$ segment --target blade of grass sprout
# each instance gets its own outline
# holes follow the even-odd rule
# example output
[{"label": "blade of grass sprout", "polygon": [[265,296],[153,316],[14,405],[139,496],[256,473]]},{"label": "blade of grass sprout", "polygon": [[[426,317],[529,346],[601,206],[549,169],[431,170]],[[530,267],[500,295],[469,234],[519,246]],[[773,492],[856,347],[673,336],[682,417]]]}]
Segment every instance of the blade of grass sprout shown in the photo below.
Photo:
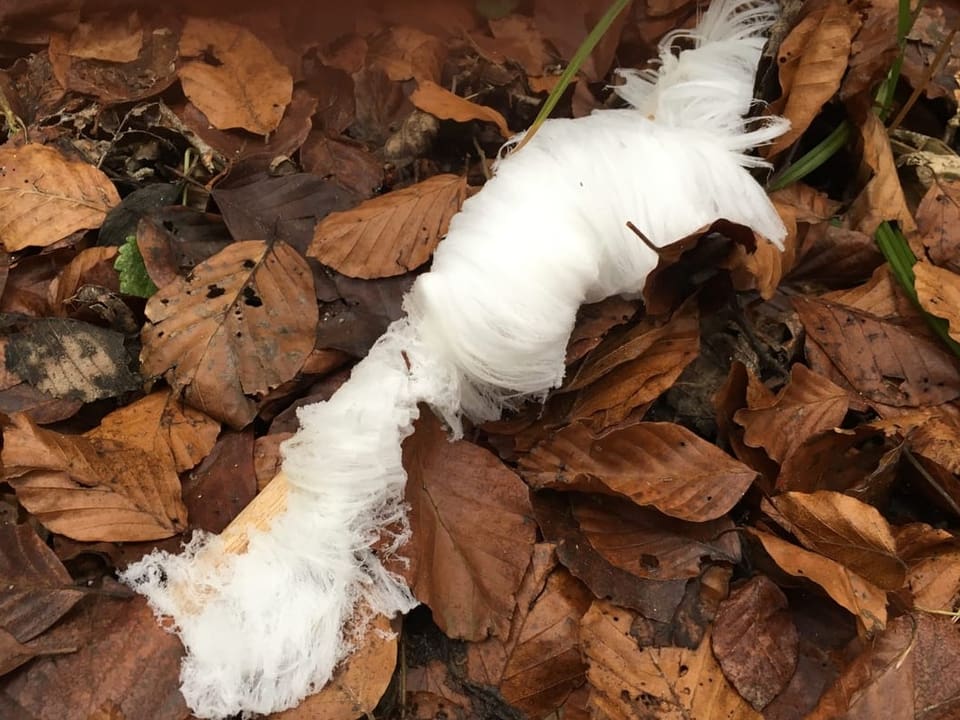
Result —
[{"label": "blade of grass sprout", "polygon": [[773,191],[781,189],[805,177],[825,163],[846,144],[853,129],[849,121],[843,120],[828,136],[800,158],[775,176],[768,184],[768,190]]},{"label": "blade of grass sprout", "polygon": [[882,222],[875,234],[875,239],[889,266],[896,280],[920,311],[929,326],[954,354],[960,357],[960,345],[949,334],[949,324],[945,319],[932,315],[922,308],[915,287],[915,275],[913,267],[917,259],[902,233],[887,222]]},{"label": "blade of grass sprout", "polygon": [[632,0],[614,0],[607,10],[576,51],[553,89],[550,93],[533,123],[513,152],[519,151],[535,134],[539,128],[549,117],[567,88],[587,58],[616,19]]}]

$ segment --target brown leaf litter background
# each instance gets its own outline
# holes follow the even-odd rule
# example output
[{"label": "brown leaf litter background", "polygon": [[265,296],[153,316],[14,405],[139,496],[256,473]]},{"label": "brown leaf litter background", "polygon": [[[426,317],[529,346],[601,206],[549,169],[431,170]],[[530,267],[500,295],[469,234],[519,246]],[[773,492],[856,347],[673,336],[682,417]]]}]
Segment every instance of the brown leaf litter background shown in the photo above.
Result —
[{"label": "brown leaf litter background", "polygon": [[[404,618],[381,619],[327,688],[274,718],[730,719],[956,719],[960,708],[960,360],[924,321],[924,311],[945,321],[948,336],[960,342],[960,169],[956,148],[960,8],[945,0],[917,9],[892,114],[910,106],[895,128],[871,109],[875,91],[896,56],[896,1],[789,3],[760,74],[765,111],[789,117],[792,131],[763,151],[779,173],[847,118],[853,130],[842,152],[806,178],[770,194],[789,231],[785,253],[724,221],[666,248],[642,298],[614,298],[583,308],[567,352],[567,380],[541,404],[533,402],[453,443],[426,407],[403,450],[412,536],[398,567],[423,605]],[[114,574],[155,547],[175,551],[194,529],[220,532],[279,470],[279,444],[297,430],[296,407],[329,398],[392,319],[464,200],[481,188],[504,139],[529,126],[563,69],[608,4],[599,0],[306,3],[66,2],[0,3],[0,310],[2,458],[0,485],[0,717],[30,720],[188,720],[178,689],[180,645]],[[584,64],[556,113],[576,117],[616,103],[607,86],[615,65],[642,67],[665,32],[693,24],[697,8],[686,0],[634,0]],[[872,236],[884,220],[900,227],[915,254],[915,301],[897,284]],[[130,296],[114,264],[128,240],[136,245],[156,292]]]}]

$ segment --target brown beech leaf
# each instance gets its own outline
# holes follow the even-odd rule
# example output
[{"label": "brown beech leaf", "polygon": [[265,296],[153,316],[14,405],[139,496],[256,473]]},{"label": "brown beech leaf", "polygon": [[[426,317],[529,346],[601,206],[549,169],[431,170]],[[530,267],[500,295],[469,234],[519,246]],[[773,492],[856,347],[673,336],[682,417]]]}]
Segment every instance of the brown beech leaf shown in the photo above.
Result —
[{"label": "brown beech leaf", "polygon": [[293,94],[293,81],[289,70],[277,60],[271,49],[247,29],[222,20],[190,17],[187,21],[181,34],[179,51],[182,58],[198,58],[181,64],[178,71],[185,95],[199,108],[214,126],[220,129],[240,128],[266,136],[278,127]]},{"label": "brown beech leaf", "polygon": [[794,303],[807,334],[807,342],[819,346],[842,377],[869,401],[897,407],[942,404],[960,396],[960,368],[955,357],[936,340],[927,336],[913,334],[906,328],[850,307],[826,301],[797,297]]},{"label": "brown beech leaf", "polygon": [[294,249],[282,242],[245,241],[231,245],[194,268],[188,276],[169,283],[149,299],[145,311],[150,322],[143,329],[142,372],[146,375],[164,375],[170,385],[194,407],[239,429],[250,422],[267,392],[294,377],[313,348],[318,315],[311,272],[305,260]]},{"label": "brown beech leaf", "polygon": [[763,404],[739,410],[734,415],[735,421],[745,428],[744,441],[749,446],[763,448],[772,459],[781,464],[804,440],[820,432],[839,425],[846,414],[849,402],[846,391],[835,385],[826,378],[798,363],[792,367],[790,380],[772,404]]},{"label": "brown beech leaf", "polygon": [[680,425],[644,422],[616,431],[597,439],[581,424],[570,425],[542,442],[520,461],[523,474],[532,487],[606,492],[624,496],[639,505],[651,505],[667,515],[685,520],[698,522],[719,518],[732,508],[754,481],[757,473]]},{"label": "brown beech leaf", "polygon": [[915,412],[902,414],[870,423],[867,427],[882,430],[888,437],[907,442],[915,453],[940,465],[952,473],[960,474],[960,419],[941,408],[935,407],[921,409]]},{"label": "brown beech leaf", "polygon": [[640,302],[627,300],[620,296],[613,296],[602,301],[582,306],[578,312],[576,324],[568,342],[566,360],[568,366],[581,359],[596,348],[611,329],[626,322],[637,313]]},{"label": "brown beech leaf", "polygon": [[755,709],[762,710],[784,689],[797,669],[799,633],[787,609],[787,599],[779,588],[766,576],[758,575],[736,589],[720,604],[712,636],[712,649],[726,678]]},{"label": "brown beech leaf", "polygon": [[862,162],[864,173],[872,176],[857,198],[853,201],[848,212],[849,219],[854,229],[872,235],[883,220],[896,221],[904,231],[912,231],[917,227],[904,195],[891,149],[889,136],[883,121],[873,112],[866,112],[859,130],[863,144]]},{"label": "brown beech leaf", "polygon": [[806,578],[820,586],[835,602],[855,615],[866,632],[871,635],[883,629],[887,620],[887,597],[882,590],[845,567],[823,556],[803,549],[768,533],[747,527],[748,532],[758,538],[765,550],[779,567],[790,575]]},{"label": "brown beech leaf", "polygon": [[545,586],[525,615],[523,622],[515,628],[516,636],[497,686],[506,701],[530,717],[544,717],[557,710],[575,688],[582,684],[586,670],[579,649],[579,623],[593,600],[592,593],[564,569],[557,569],[548,578]]},{"label": "brown beech leaf", "polygon": [[448,52],[448,45],[439,38],[413,27],[405,26],[395,26],[369,41],[367,60],[380,66],[392,81],[403,81],[413,79],[419,81],[440,82],[443,66]]},{"label": "brown beech leaf", "polygon": [[[91,95],[109,104],[134,101],[158,95],[175,82],[177,63],[177,34],[161,24],[143,28],[137,53],[130,61],[79,57],[73,54],[71,46],[73,38],[64,33],[51,32],[47,51],[52,72],[58,84],[67,90]],[[89,18],[92,25],[101,26],[110,15],[100,15]],[[118,56],[129,56],[133,48],[132,44],[125,48],[113,47]],[[118,29],[116,37],[124,31]],[[132,39],[128,33],[126,40]]]},{"label": "brown beech leaf", "polygon": [[836,492],[824,490],[812,493],[789,492],[774,496],[770,500],[787,523],[785,527],[808,549],[837,561],[884,590],[896,590],[902,586],[905,576],[905,566],[897,555],[896,544],[890,526],[877,509],[853,497]]},{"label": "brown beech leaf", "polygon": [[413,534],[410,569],[403,571],[416,597],[431,608],[435,623],[450,637],[480,641],[490,634],[507,637],[517,593],[531,557],[536,534],[527,488],[522,481],[490,452],[466,441],[450,442],[439,421],[424,409],[413,436],[403,443],[403,462],[408,473],[407,500],[411,507],[410,523]]},{"label": "brown beech leaf", "polygon": [[630,632],[636,617],[634,613],[604,601],[596,601],[583,618],[581,625],[581,645],[589,667],[587,675],[591,690],[589,705],[593,718],[642,720],[653,717],[705,720],[760,720],[760,716],[726,680],[712,652],[709,636],[704,639],[696,650],[672,647],[640,647]]},{"label": "brown beech leaf", "polygon": [[437,175],[419,183],[366,201],[351,210],[332,213],[317,224],[307,255],[350,277],[368,279],[401,275],[425,263],[446,231],[450,218],[460,209],[465,197],[467,178],[450,174]]},{"label": "brown beech leaf", "polygon": [[536,77],[544,75],[545,69],[552,61],[551,53],[534,20],[524,15],[511,14],[504,17],[488,20],[488,24],[493,37],[475,33],[471,35],[471,40],[481,55],[492,62],[502,65],[511,60],[521,65],[528,76]]},{"label": "brown beech leaf", "polygon": [[839,679],[822,697],[814,711],[805,717],[809,720],[832,720],[837,717],[853,720],[872,720],[877,717],[892,720],[953,720],[960,711],[960,632],[950,618],[919,613],[899,617],[891,621],[887,630],[869,644],[862,645],[862,652],[848,665]]},{"label": "brown beech leaf", "polygon": [[706,558],[736,563],[740,556],[740,541],[733,533],[734,527],[728,517],[701,523],[690,523],[665,516],[655,511],[639,507],[619,499],[596,502],[585,496],[576,495],[571,502],[574,518],[587,542],[609,563],[638,577],[661,580],[681,579],[700,576]]},{"label": "brown beech leaf", "polygon": [[309,696],[296,707],[288,710],[267,715],[268,720],[351,720],[372,713],[389,685],[397,660],[398,635],[390,620],[380,615],[370,624],[361,643],[337,670],[333,678],[317,693]]},{"label": "brown beech leaf", "polygon": [[29,246],[47,247],[77,231],[99,228],[110,209],[120,202],[118,193],[105,174],[88,163],[67,159],[54,148],[36,144],[28,144],[20,147],[0,146],[0,213],[0,244],[6,252],[14,252]]},{"label": "brown beech leaf", "polygon": [[72,57],[122,63],[135,60],[139,55],[143,46],[143,29],[137,11],[125,13],[95,15],[80,22],[70,35],[69,42],[69,53]]},{"label": "brown beech leaf", "polygon": [[775,114],[783,115],[791,121],[791,129],[774,142],[768,151],[770,157],[791,145],[804,133],[823,106],[837,91],[847,67],[853,35],[859,27],[860,21],[855,11],[842,3],[829,3],[821,6],[802,19],[781,44],[778,55],[781,85],[784,95],[772,108]]},{"label": "brown beech leaf", "polygon": [[943,178],[931,186],[917,209],[916,220],[923,244],[927,249],[928,256],[933,263],[960,272],[960,179],[949,179]]},{"label": "brown beech leaf", "polygon": [[574,514],[574,507],[592,504],[613,518],[617,514],[605,508],[629,502],[596,496],[582,496],[570,493],[559,493],[547,490],[536,493],[533,497],[536,518],[545,539],[556,544],[557,559],[576,577],[586,584],[596,597],[609,598],[618,605],[634,609],[650,620],[663,624],[672,623],[685,597],[689,583],[688,579],[656,580],[644,578],[614,565],[592,546]]},{"label": "brown beech leaf", "polygon": [[94,431],[85,435],[65,435],[38,427],[22,414],[17,414],[5,429],[2,455],[4,479],[13,486],[22,505],[50,530],[80,541],[133,541],[163,539],[186,528],[186,510],[180,496],[180,483],[174,465],[165,458],[146,451],[133,439],[99,438]]},{"label": "brown beech leaf", "polygon": [[0,627],[0,676],[10,672],[20,666],[39,656],[70,653],[76,650],[75,646],[63,646],[53,645],[42,638],[29,643],[21,643],[17,638],[2,627]]},{"label": "brown beech leaf", "polygon": [[[33,720],[129,720],[143,717],[147,707],[149,720],[184,720],[189,714],[179,690],[179,667],[183,651],[179,640],[159,626],[153,613],[143,598],[111,597],[105,594],[93,594],[77,605],[68,616],[43,637],[45,643],[76,647],[78,652],[51,658],[39,658],[7,680],[0,691],[4,697],[17,703],[29,714],[15,717]],[[115,594],[122,588],[115,584]]]},{"label": "brown beech leaf", "polygon": [[543,591],[547,581],[557,566],[556,545],[551,542],[540,542],[534,546],[530,562],[516,595],[516,608],[512,618],[509,635],[505,637],[491,637],[479,642],[470,643],[466,646],[467,666],[467,674],[471,681],[479,685],[498,686],[509,658],[518,641],[519,634],[535,601]]},{"label": "brown beech leaf", "polygon": [[473,709],[471,699],[460,692],[461,684],[456,678],[452,677],[451,666],[441,660],[430,660],[426,664],[406,670],[405,677],[406,701],[408,716],[412,720],[437,720],[437,718],[451,718],[455,720],[465,720],[476,715],[471,714]]},{"label": "brown beech leaf", "polygon": [[949,334],[955,341],[960,341],[960,275],[925,261],[919,261],[913,267],[916,281],[915,286],[921,306],[930,314],[946,319],[949,324]]},{"label": "brown beech leaf", "polygon": [[38,636],[68,612],[86,593],[74,585],[72,578],[54,553],[28,524],[15,525],[0,525],[0,576],[4,579],[0,589],[0,626],[21,642],[26,642]]},{"label": "brown beech leaf", "polygon": [[630,422],[638,408],[642,408],[672,386],[684,369],[697,358],[700,348],[699,315],[695,298],[690,298],[666,323],[648,316],[624,332],[612,334],[589,354],[569,384],[564,386],[562,392],[578,392],[569,415],[570,419],[581,421],[597,434]]},{"label": "brown beech leaf", "polygon": [[126,406],[119,408],[105,417],[98,426],[86,434],[88,438],[106,440],[112,439],[132,444],[167,461],[179,474],[192,468],[210,453],[220,432],[220,423],[196,410],[185,406],[174,397],[169,389],[162,389]]},{"label": "brown beech leaf", "polygon": [[410,97],[411,102],[419,109],[440,119],[453,120],[459,122],[465,122],[476,120],[494,123],[504,138],[508,138],[513,135],[503,115],[498,111],[490,107],[478,104],[459,96],[429,80],[419,81],[417,88]]},{"label": "brown beech leaf", "polygon": [[66,315],[66,301],[77,293],[81,285],[93,284],[119,293],[119,276],[113,265],[118,251],[117,247],[98,246],[84,249],[75,256],[51,284],[48,295],[50,306],[57,315]]}]

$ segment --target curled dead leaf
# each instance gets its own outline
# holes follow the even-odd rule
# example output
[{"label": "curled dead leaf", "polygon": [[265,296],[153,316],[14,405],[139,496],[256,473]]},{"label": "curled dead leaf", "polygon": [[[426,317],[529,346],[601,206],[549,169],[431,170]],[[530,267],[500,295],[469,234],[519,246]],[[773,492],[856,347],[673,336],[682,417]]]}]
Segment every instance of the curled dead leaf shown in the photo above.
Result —
[{"label": "curled dead leaf", "polygon": [[429,80],[419,81],[417,88],[410,97],[411,102],[419,109],[438,118],[465,122],[476,120],[494,123],[504,138],[510,138],[513,134],[507,124],[506,120],[500,112],[490,107],[478,104],[459,96]]},{"label": "curled dead leaf", "polygon": [[925,261],[921,261],[912,266],[915,277],[915,286],[921,306],[930,314],[946,319],[949,324],[949,334],[955,341],[960,341],[960,275]]},{"label": "curled dead leaf", "polygon": [[869,636],[885,628],[887,620],[887,600],[886,593],[857,574],[836,562],[813,552],[808,551],[768,533],[752,528],[747,528],[748,532],[760,541],[764,549],[780,568],[791,575],[808,579],[820,586],[833,600],[857,617],[858,621]]}]

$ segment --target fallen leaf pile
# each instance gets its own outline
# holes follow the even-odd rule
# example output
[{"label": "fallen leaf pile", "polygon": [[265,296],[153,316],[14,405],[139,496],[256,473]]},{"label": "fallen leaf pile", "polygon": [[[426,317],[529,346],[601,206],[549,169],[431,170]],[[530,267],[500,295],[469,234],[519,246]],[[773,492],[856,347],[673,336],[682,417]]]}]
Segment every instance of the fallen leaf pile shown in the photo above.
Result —
[{"label": "fallen leaf pile", "polygon": [[[379,718],[811,719],[960,718],[960,436],[960,327],[960,163],[956,151],[960,10],[951,2],[926,2],[905,41],[902,79],[889,115],[876,107],[877,90],[899,55],[895,0],[810,0],[785,11],[760,74],[765,111],[789,117],[792,130],[763,151],[777,178],[838,127],[846,127],[842,150],[813,172],[770,193],[789,231],[784,252],[723,221],[664,250],[642,298],[614,298],[583,308],[568,349],[566,382],[548,397],[453,441],[426,406],[403,450],[412,537],[397,567],[423,605],[405,618],[382,619],[328,687],[276,720]],[[178,688],[180,642],[159,628],[144,602],[116,582],[115,573],[157,546],[174,552],[193,530],[221,531],[279,470],[279,444],[297,430],[296,407],[329,398],[391,320],[466,197],[480,189],[505,138],[526,128],[608,3],[598,0],[306,3],[129,3],[105,12],[101,3],[0,3],[0,305],[2,464],[0,483],[0,718],[32,720],[188,720]],[[613,67],[644,65],[663,33],[692,24],[697,8],[688,0],[635,0],[587,59],[556,112],[575,117],[612,104]],[[887,222],[902,231],[916,260],[905,288],[874,241]]]}]

